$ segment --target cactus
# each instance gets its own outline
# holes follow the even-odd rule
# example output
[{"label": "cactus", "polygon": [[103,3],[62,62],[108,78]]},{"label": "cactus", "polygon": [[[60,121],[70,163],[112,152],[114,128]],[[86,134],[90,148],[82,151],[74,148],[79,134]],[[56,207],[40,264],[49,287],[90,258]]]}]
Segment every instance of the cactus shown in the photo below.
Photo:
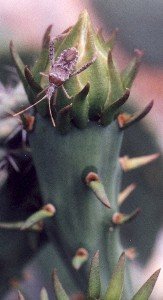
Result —
[{"label": "cactus", "polygon": [[[11,54],[30,104],[21,111],[17,110],[14,116],[18,119],[18,124],[28,132],[28,139],[39,184],[39,191],[41,198],[38,208],[31,213],[23,214],[24,221],[7,224],[1,223],[1,227],[18,228],[22,231],[41,229],[43,222],[48,239],[58,251],[60,258],[63,262],[62,267],[63,281],[66,280],[68,293],[75,291],[87,292],[87,275],[88,255],[92,256],[97,249],[100,251],[102,274],[102,290],[106,289],[108,281],[123,250],[120,240],[119,231],[122,225],[133,220],[140,212],[139,208],[126,214],[119,211],[120,206],[126,197],[125,193],[119,195],[122,173],[140,166],[157,158],[157,153],[147,157],[137,158],[119,157],[123,136],[125,129],[142,119],[152,108],[153,102],[149,103],[143,110],[135,114],[127,114],[121,111],[130,94],[130,89],[137,72],[142,53],[137,50],[134,58],[122,73],[117,70],[112,53],[115,35],[113,35],[109,41],[105,41],[100,31],[96,33],[85,10],[75,25],[64,32],[54,40],[50,40],[51,25],[44,35],[41,53],[37,61],[31,71],[22,61],[11,41],[10,46]],[[111,280],[111,288],[107,289],[105,299],[120,299],[121,293],[113,298],[115,280],[119,280],[122,287],[122,280],[116,271]],[[132,292],[131,283],[128,264],[124,292],[124,299],[130,299]],[[124,254],[120,259],[117,269],[121,274],[124,258]],[[62,296],[57,295],[57,299],[68,299],[66,293],[60,288]],[[93,290],[93,297],[89,291],[88,299],[94,299],[99,298],[99,290],[95,296]],[[92,288],[91,277],[97,276],[91,270],[89,282],[90,291]],[[42,290],[41,299],[47,299],[46,291]],[[93,281],[93,289],[98,290],[99,283],[94,284],[95,277]],[[57,288],[61,286],[56,276],[54,275]],[[34,203],[35,195],[29,202]],[[33,108],[33,112],[29,113],[29,108]],[[19,292],[19,299],[23,299],[21,294]],[[143,299],[136,296],[132,299]],[[93,265],[93,269],[100,268]],[[93,261],[98,260],[96,255]],[[9,162],[13,164],[11,157]]]},{"label": "cactus", "polygon": [[[101,287],[100,269],[99,260],[99,251],[97,251],[94,256],[92,260],[88,281],[87,293],[85,296],[84,294],[76,295],[75,299],[82,299],[93,300],[97,299],[102,300],[122,300],[123,298],[124,281],[125,261],[126,258],[125,253],[122,253],[111,277],[110,281],[104,294],[102,294]],[[160,272],[160,268],[150,277],[136,293],[130,300],[144,300],[148,299],[152,292],[152,291]],[[56,270],[54,270],[53,275],[53,282],[55,294],[57,300],[68,300],[70,299],[63,287],[58,277]],[[48,294],[45,288],[42,288],[40,295],[40,300],[48,300]],[[18,293],[18,300],[26,300],[19,290]]]}]

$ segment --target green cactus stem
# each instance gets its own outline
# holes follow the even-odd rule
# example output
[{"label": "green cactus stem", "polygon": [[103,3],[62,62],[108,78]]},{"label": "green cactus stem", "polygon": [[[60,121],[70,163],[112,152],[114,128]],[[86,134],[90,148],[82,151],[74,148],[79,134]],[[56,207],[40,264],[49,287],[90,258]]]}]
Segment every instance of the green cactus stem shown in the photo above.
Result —
[{"label": "green cactus stem", "polygon": [[[101,133],[101,128],[93,123],[83,130],[80,130],[74,127],[67,135],[62,136],[57,130],[51,126],[50,120],[37,116],[36,120],[35,129],[29,136],[30,144],[33,150],[33,157],[36,167],[41,190],[45,203],[51,201],[56,208],[56,216],[47,222],[47,233],[55,245],[58,244],[64,250],[63,257],[66,261],[70,262],[76,250],[80,247],[84,247],[91,254],[97,249],[99,249],[102,257],[102,267],[106,271],[104,283],[106,286],[109,275],[119,256],[122,251],[118,235],[118,228],[109,233],[109,225],[113,215],[118,209],[117,197],[118,198],[121,169],[118,160],[123,134],[119,129],[117,123],[113,122],[110,126],[103,128]],[[97,201],[96,196],[91,190],[83,181],[83,173],[89,166],[93,166],[97,170],[106,192],[111,203],[111,209],[107,208]],[[78,274],[71,273],[77,278],[77,289],[86,289],[86,273],[84,266]],[[54,168],[49,167],[53,162]],[[84,275],[85,285],[82,284]],[[40,151],[34,151],[37,147]],[[71,267],[68,262],[68,268],[73,268]],[[106,264],[106,256],[107,261],[109,268]],[[71,283],[67,284],[70,288]],[[44,137],[42,142],[42,136]]]}]

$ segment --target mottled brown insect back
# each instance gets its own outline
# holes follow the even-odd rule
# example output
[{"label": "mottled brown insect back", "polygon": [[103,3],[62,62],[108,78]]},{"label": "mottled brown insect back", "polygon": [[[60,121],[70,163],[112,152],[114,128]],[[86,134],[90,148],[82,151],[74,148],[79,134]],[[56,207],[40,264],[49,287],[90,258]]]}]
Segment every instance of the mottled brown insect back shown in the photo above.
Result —
[{"label": "mottled brown insect back", "polygon": [[50,83],[54,83],[55,85],[59,86],[65,82],[67,80],[68,80],[75,68],[78,58],[78,52],[76,48],[72,47],[63,51],[56,61],[51,67],[51,71],[49,77],[49,81]]},{"label": "mottled brown insect back", "polygon": [[68,66],[66,67],[70,70],[74,69],[75,65],[76,65],[78,58],[78,50],[74,47],[70,47],[72,48],[65,49],[57,59],[55,64],[62,64],[64,66]]}]

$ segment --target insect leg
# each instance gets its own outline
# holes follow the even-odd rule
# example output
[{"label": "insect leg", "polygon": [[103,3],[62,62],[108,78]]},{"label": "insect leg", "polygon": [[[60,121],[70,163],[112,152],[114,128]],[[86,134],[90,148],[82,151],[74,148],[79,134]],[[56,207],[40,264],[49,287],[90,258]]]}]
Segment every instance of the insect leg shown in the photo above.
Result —
[{"label": "insect leg", "polygon": [[58,42],[62,41],[63,39],[67,34],[67,32],[64,33],[63,31],[63,33],[54,38],[50,40],[49,45],[49,57],[51,69],[53,69],[55,61],[55,43]]},{"label": "insect leg", "polygon": [[49,74],[48,73],[40,72],[40,76],[41,75],[45,77],[49,77]]},{"label": "insect leg", "polygon": [[90,61],[83,65],[80,69],[73,72],[70,76],[71,77],[76,75],[82,72],[95,62],[97,58],[98,57],[94,56],[91,61]]},{"label": "insect leg", "polygon": [[63,85],[61,87],[63,91],[63,92],[68,99],[71,99],[72,98],[68,93]]},{"label": "insect leg", "polygon": [[49,57],[51,68],[53,68],[55,61],[55,48],[54,43],[55,39],[51,39],[49,43]]}]

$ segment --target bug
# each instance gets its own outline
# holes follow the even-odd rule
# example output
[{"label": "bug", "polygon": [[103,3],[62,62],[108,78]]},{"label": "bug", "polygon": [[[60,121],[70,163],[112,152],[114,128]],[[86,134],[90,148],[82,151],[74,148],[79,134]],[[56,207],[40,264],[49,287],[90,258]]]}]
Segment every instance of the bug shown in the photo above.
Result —
[{"label": "bug", "polygon": [[[21,111],[13,115],[15,116],[19,115],[36,105],[45,99],[49,99],[48,100],[49,111],[53,126],[55,127],[55,122],[52,114],[51,105],[51,101],[57,89],[61,86],[69,79],[73,76],[79,74],[85,70],[91,65],[95,62],[96,58],[96,56],[95,56],[89,61],[80,68],[77,70],[75,70],[76,65],[79,57],[79,53],[77,49],[78,48],[73,47],[63,50],[59,57],[55,60],[55,41],[57,38],[50,40],[49,47],[49,53],[50,69],[48,74],[42,73],[40,73],[44,76],[48,77],[49,84],[48,87],[43,90],[39,95],[43,93],[45,93],[45,94],[41,99],[37,101],[32,105]],[[65,92],[67,96],[67,93],[63,86],[64,93]]]}]

